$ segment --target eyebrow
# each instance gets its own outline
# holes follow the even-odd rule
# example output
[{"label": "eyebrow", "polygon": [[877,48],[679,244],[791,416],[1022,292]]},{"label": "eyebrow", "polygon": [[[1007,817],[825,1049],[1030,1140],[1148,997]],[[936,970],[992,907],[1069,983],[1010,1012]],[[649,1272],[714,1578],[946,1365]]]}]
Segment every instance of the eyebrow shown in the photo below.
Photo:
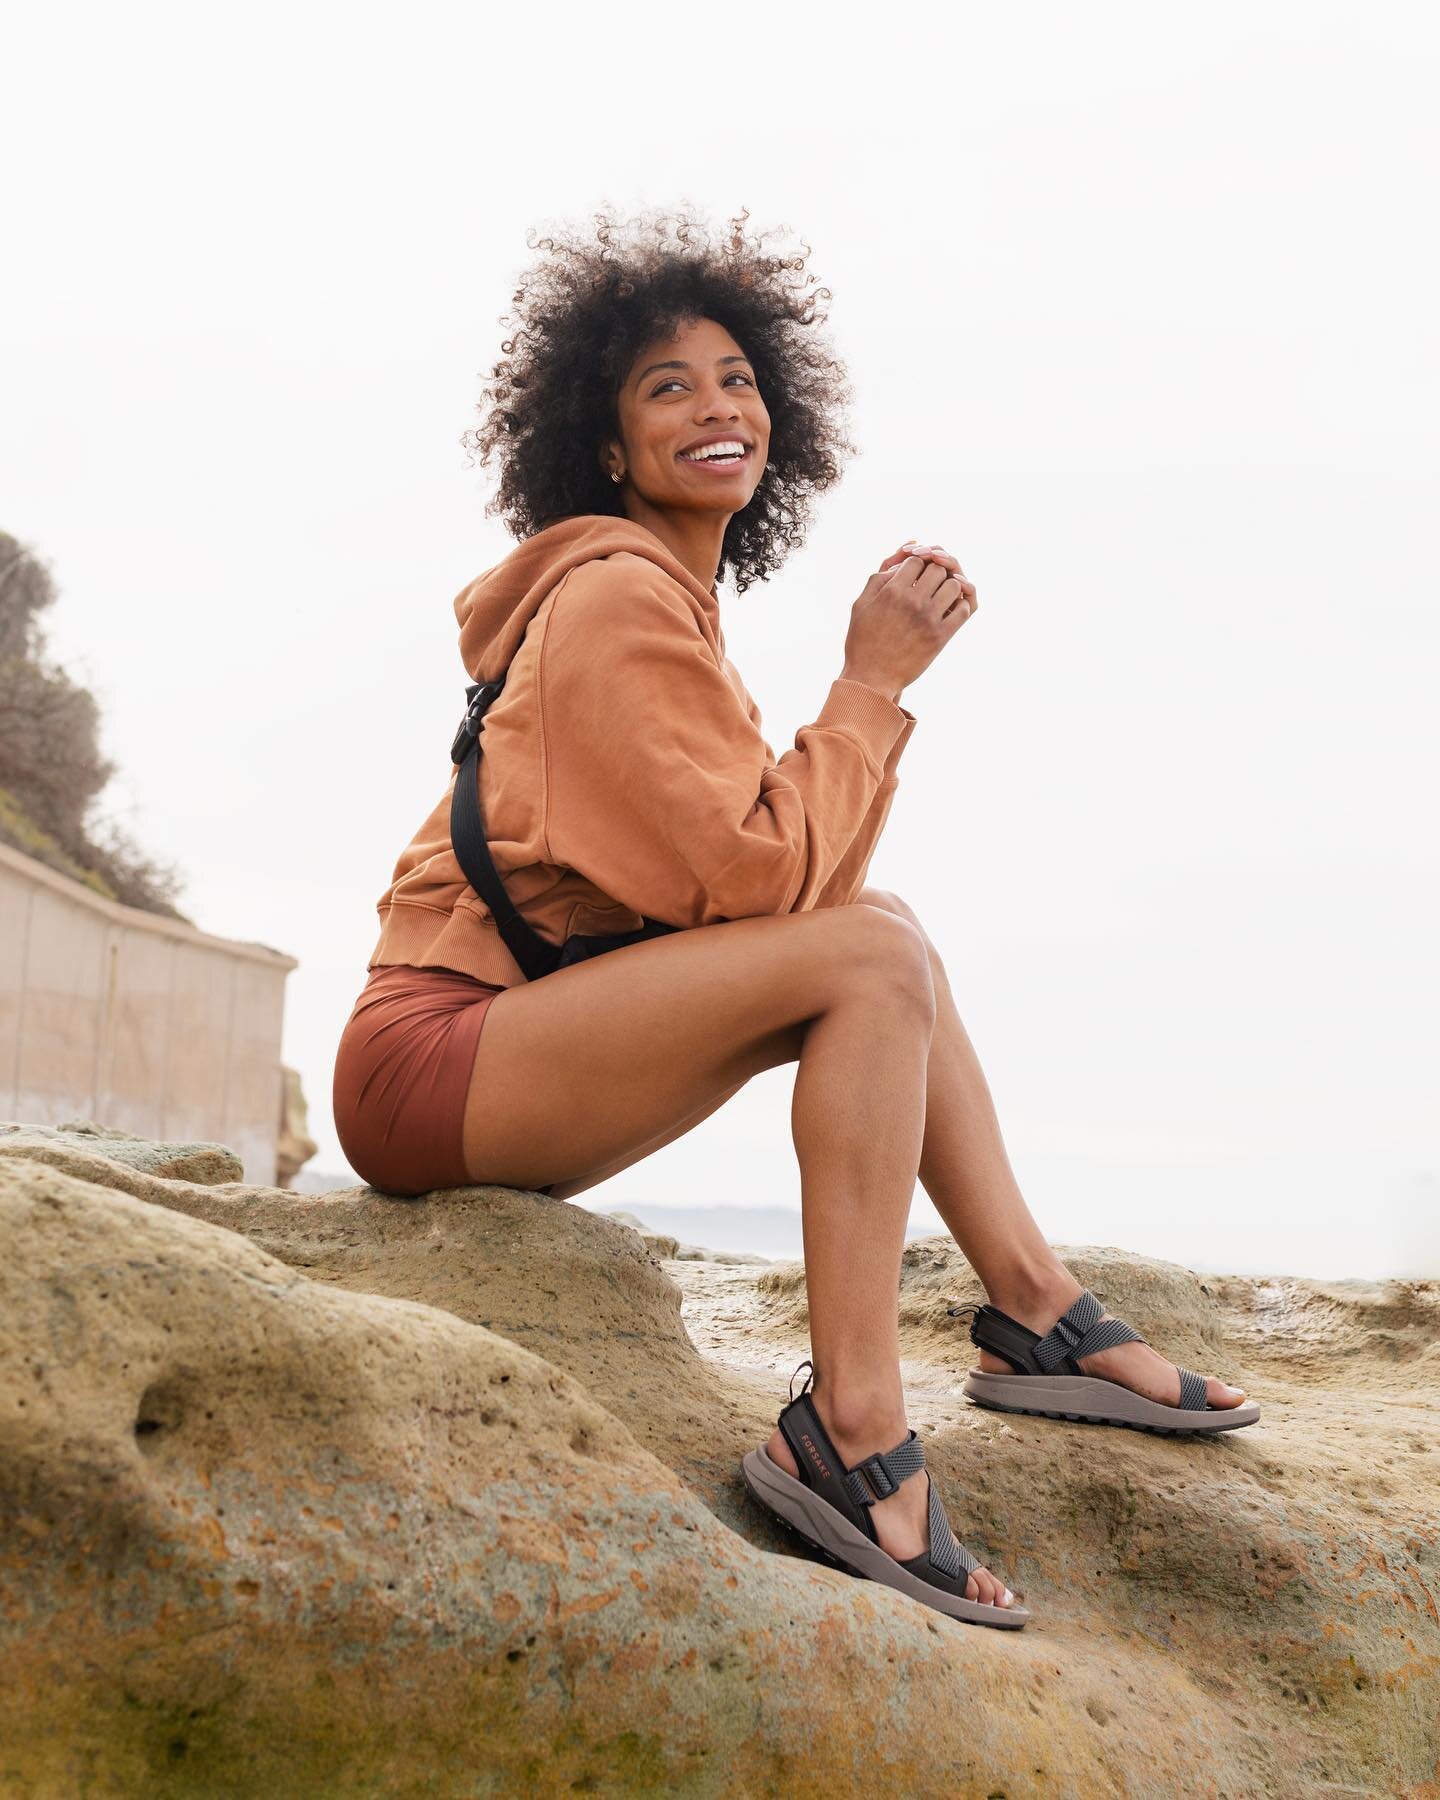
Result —
[{"label": "eyebrow", "polygon": [[[679,360],[670,360],[649,365],[636,379],[636,385],[643,381],[647,375],[661,369],[690,369],[692,365],[687,362]],[[730,355],[717,359],[717,365],[722,366],[726,364],[743,363],[749,364],[749,359],[741,355]]]}]

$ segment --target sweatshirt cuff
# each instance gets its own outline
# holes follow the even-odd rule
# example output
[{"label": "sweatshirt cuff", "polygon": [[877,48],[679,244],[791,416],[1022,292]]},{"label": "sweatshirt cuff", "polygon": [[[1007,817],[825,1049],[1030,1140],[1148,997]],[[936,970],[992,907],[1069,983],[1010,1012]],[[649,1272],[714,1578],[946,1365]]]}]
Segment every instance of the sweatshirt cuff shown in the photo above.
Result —
[{"label": "sweatshirt cuff", "polygon": [[847,678],[836,678],[832,683],[828,696],[815,722],[820,726],[843,730],[858,739],[879,770],[885,771],[893,749],[911,734],[916,717],[875,688]]}]

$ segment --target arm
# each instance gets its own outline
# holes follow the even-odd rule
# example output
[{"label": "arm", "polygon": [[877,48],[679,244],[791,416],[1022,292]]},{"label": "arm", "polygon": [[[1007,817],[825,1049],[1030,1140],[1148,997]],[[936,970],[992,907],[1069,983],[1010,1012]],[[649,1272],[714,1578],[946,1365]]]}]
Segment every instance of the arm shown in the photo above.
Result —
[{"label": "arm", "polygon": [[621,570],[598,559],[571,572],[550,611],[540,663],[546,766],[545,849],[551,862],[577,870],[635,912],[683,926],[812,908],[835,879],[850,880],[848,858],[914,722],[897,704],[862,682],[837,677],[815,721],[797,731],[795,745],[776,761],[763,737],[753,701],[742,702],[695,620],[686,596],[662,570]]},{"label": "arm", "polygon": [[[813,903],[816,908],[841,906],[852,903],[865,884],[873,854],[888,818],[898,782],[896,765],[916,723],[915,715],[900,705],[906,724],[889,753],[884,770],[884,779],[860,827],[834,873],[817,895]],[[732,677],[744,697],[748,715],[758,730],[762,725],[761,711],[731,663]],[[771,762],[775,758],[766,743],[767,757]]]}]

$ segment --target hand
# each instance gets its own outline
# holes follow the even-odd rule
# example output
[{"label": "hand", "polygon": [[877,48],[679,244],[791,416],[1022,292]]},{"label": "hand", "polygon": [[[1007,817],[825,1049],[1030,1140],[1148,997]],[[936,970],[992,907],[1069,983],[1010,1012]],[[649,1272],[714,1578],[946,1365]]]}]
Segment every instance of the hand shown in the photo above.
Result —
[{"label": "hand", "polygon": [[958,561],[938,546],[901,546],[869,579],[852,610],[842,674],[885,692],[893,701],[930,663],[979,605],[975,587],[963,574]]},{"label": "hand", "polygon": [[970,601],[972,612],[978,605],[978,595],[974,585],[966,579],[960,563],[937,545],[919,545],[915,540],[910,540],[882,562],[880,572],[897,565],[910,555],[920,555],[924,560],[937,562],[960,580],[962,585],[962,596]]}]

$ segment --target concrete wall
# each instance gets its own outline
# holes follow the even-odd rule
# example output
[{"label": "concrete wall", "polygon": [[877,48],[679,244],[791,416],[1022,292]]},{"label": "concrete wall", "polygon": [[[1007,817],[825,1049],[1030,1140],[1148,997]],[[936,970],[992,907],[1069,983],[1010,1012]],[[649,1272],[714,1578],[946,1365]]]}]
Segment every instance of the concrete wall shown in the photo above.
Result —
[{"label": "concrete wall", "polygon": [[281,1045],[285,977],[298,961],[266,946],[212,936],[173,920],[108,901],[83,885],[0,843],[0,1119],[51,1126],[77,1117],[158,1139],[222,1142],[243,1158],[246,1180],[274,1184],[282,1098]]}]

